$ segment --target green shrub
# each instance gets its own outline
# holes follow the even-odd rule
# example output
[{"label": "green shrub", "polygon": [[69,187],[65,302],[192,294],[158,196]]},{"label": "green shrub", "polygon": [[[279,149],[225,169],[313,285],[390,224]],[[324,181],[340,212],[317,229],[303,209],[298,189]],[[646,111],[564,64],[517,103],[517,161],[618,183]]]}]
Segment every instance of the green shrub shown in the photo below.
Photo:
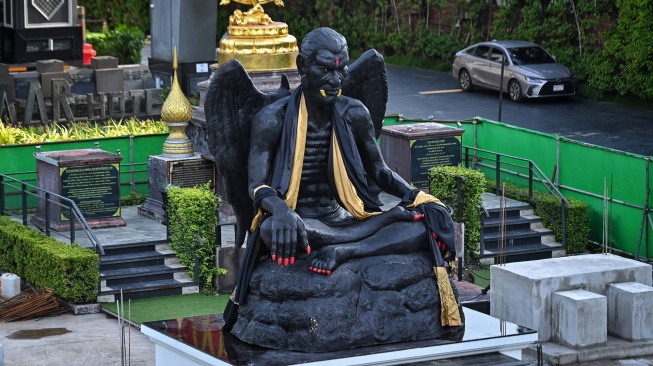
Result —
[{"label": "green shrub", "polygon": [[129,195],[120,198],[121,202],[121,206],[133,206],[140,205],[144,202],[147,197],[146,195],[141,194],[138,192],[130,192]]},{"label": "green shrub", "polygon": [[[484,176],[481,172],[461,166],[439,166],[434,168],[429,172],[430,182],[430,193],[454,209],[453,220],[465,223],[465,256],[469,258],[473,257],[480,249],[479,245],[481,224],[480,211],[485,182]],[[459,176],[465,178],[461,185],[462,205],[462,213],[458,213],[457,206],[458,203],[456,177]]]},{"label": "green shrub", "polygon": [[27,282],[34,286],[52,289],[57,296],[69,302],[76,303],[85,303],[93,301],[97,297],[99,276],[99,258],[97,254],[87,248],[83,248],[75,244],[68,245],[46,236],[16,222],[5,216],[0,216],[0,268],[5,271],[15,273]]},{"label": "green shrub", "polygon": [[[535,205],[528,197],[528,189],[516,186],[513,184],[506,183],[506,196],[520,201],[527,202],[535,207],[534,211],[535,215],[541,217],[546,228],[553,230],[557,241],[562,243],[562,217],[561,204],[555,197],[550,194],[533,190],[533,196],[539,205]],[[567,242],[566,251],[568,254],[585,252],[589,241],[589,234],[590,230],[589,223],[588,204],[573,198],[567,198],[570,205],[566,210],[566,223]],[[490,182],[493,186],[494,181]]]},{"label": "green shrub", "polygon": [[118,25],[115,29],[107,31],[103,33],[87,33],[87,42],[93,45],[94,50],[97,52],[97,56],[111,56],[119,58],[119,64],[140,64],[142,57],[141,51],[145,43],[145,35],[141,30],[135,27],[130,27],[123,25]]},{"label": "green shrub", "polygon": [[[207,294],[213,291],[213,277],[227,272],[223,269],[217,268],[215,264],[215,251],[217,246],[215,230],[218,223],[216,215],[220,200],[213,192],[208,182],[207,184],[193,188],[183,188],[172,186],[167,187],[168,203],[168,215],[171,244],[182,264],[189,268],[188,273],[194,278],[195,259],[198,258],[200,263],[199,276],[200,289]],[[204,245],[198,248],[199,244],[197,233],[201,236]]]}]

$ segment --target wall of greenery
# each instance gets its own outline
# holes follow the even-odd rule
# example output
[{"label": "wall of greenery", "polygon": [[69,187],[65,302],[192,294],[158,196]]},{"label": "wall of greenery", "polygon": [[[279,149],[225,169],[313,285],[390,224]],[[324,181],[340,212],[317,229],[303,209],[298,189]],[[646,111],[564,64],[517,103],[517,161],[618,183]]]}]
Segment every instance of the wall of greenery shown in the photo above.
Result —
[{"label": "wall of greenery", "polygon": [[[553,1],[547,0],[490,1],[484,0],[395,0],[391,1],[371,0],[317,0],[313,1],[286,1],[284,7],[267,4],[264,9],[273,19],[287,22],[291,32],[300,41],[306,33],[319,26],[329,26],[341,32],[347,39],[352,50],[376,49],[386,56],[398,55],[441,60],[450,63],[455,52],[467,45],[480,41],[495,39],[519,39],[536,42],[547,48],[563,63],[570,66],[579,79],[600,91],[653,99],[653,26],[653,3],[649,0],[626,0],[606,1],[584,0]],[[140,28],[144,33],[149,34],[149,0],[127,0],[123,2],[79,0],[79,5],[85,6],[89,29],[99,31],[101,26],[96,20],[109,19],[110,28],[123,24]],[[229,15],[245,6],[232,1],[229,5],[218,7],[217,33],[219,39],[226,30]]]},{"label": "wall of greenery", "polygon": [[31,285],[41,288],[53,289],[57,296],[71,303],[87,303],[95,300],[98,292],[99,270],[99,258],[97,254],[90,250],[74,244],[68,245],[46,236],[28,227],[11,220],[8,216],[0,216],[0,270],[16,274]]},{"label": "wall of greenery", "polygon": [[[220,200],[215,194],[209,184],[192,188],[183,188],[172,186],[167,188],[168,205],[167,209],[171,244],[182,264],[188,267],[188,272],[195,280],[195,259],[199,259],[199,276],[200,290],[205,293],[213,293],[213,280],[215,276],[225,274],[226,270],[216,267],[215,255],[217,246],[215,229],[218,223],[216,215]],[[197,234],[201,236],[204,245],[200,246]]]}]

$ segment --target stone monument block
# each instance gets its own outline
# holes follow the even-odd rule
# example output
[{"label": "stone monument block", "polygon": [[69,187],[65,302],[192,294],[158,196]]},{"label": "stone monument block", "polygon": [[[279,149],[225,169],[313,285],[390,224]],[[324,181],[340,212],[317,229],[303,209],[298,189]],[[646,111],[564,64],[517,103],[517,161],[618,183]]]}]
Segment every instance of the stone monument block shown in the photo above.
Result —
[{"label": "stone monument block", "polygon": [[[50,228],[60,231],[68,230],[74,220],[68,209],[53,202],[46,201],[44,191],[48,191],[67,198],[73,200],[91,228],[126,226],[125,222],[121,215],[120,192],[120,163],[124,157],[99,149],[80,149],[71,150],[36,153],[37,165],[37,184],[43,191],[39,192],[39,200],[36,214],[32,218],[33,223],[41,229],[46,228],[48,221]],[[50,201],[60,201],[58,197],[50,195]],[[75,222],[74,226],[80,225]]]},{"label": "stone monument block", "polygon": [[381,134],[381,150],[383,157],[389,168],[396,172],[408,182],[418,188],[428,190],[429,179],[428,174],[429,170],[435,166],[455,166],[461,162],[462,136],[464,130],[437,123],[420,123],[416,124],[405,124],[383,127]]},{"label": "stone monument block", "polygon": [[238,248],[232,244],[222,244],[216,249],[216,267],[228,270],[227,274],[218,276],[216,276],[215,283],[218,293],[223,294],[230,294],[234,289],[237,277],[238,270],[241,261],[244,255],[245,248]]},{"label": "stone monument block", "polygon": [[582,289],[602,295],[606,295],[606,286],[611,283],[628,282],[636,282],[650,286],[652,281],[651,265],[637,261],[609,254],[592,254],[512,263],[491,266],[491,315],[538,331],[539,339],[542,343],[551,339],[551,296],[552,292]]},{"label": "stone monument block", "polygon": [[636,282],[619,283],[609,284],[606,289],[608,305],[608,315],[607,319],[608,327],[608,332],[612,335],[630,341],[636,341],[649,340],[653,339],[653,287]]},{"label": "stone monument block", "polygon": [[193,156],[186,158],[172,158],[161,156],[150,156],[148,159],[148,196],[142,206],[138,207],[139,214],[161,222],[167,220],[167,214],[164,207],[163,196],[162,194],[169,185],[173,185],[184,188],[191,188],[196,186],[205,184],[210,181],[215,185],[216,179],[215,174],[215,165],[212,161],[204,159],[196,152]]},{"label": "stone monument block", "polygon": [[607,343],[607,297],[580,289],[575,290],[555,292],[551,295],[552,309],[552,339],[556,342],[574,348],[578,348],[601,345]]}]

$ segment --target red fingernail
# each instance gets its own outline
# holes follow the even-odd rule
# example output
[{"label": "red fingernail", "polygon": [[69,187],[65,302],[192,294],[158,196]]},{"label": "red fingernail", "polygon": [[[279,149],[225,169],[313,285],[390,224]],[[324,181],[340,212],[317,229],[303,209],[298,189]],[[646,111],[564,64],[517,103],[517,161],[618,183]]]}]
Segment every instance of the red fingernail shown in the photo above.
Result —
[{"label": "red fingernail", "polygon": [[278,258],[278,262],[277,260],[278,265],[281,265],[283,263],[283,259],[282,258]]},{"label": "red fingernail", "polygon": [[286,258],[284,260],[284,265],[287,266],[288,266],[289,262],[289,260],[290,259]]},{"label": "red fingernail", "polygon": [[310,245],[307,245],[306,249],[307,253],[308,254],[312,253],[311,252],[311,248]]},{"label": "red fingernail", "polygon": [[329,277],[330,276],[332,272],[328,270],[327,269],[326,273]]},{"label": "red fingernail", "polygon": [[295,257],[291,257],[290,259],[290,263],[291,265],[295,263]]},{"label": "red fingernail", "polygon": [[421,214],[421,218],[424,218],[425,216],[425,214]]},{"label": "red fingernail", "polygon": [[273,253],[271,257],[274,262],[276,259],[276,255],[274,254]]},{"label": "red fingernail", "polygon": [[415,221],[417,221],[421,219],[421,215],[419,214],[418,214],[414,216],[413,219]]}]

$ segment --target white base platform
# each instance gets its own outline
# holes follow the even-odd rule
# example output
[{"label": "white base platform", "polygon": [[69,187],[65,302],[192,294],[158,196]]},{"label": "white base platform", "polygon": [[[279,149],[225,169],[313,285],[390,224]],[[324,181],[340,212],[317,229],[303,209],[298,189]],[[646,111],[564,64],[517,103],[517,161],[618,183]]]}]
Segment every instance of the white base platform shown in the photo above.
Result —
[{"label": "white base platform", "polygon": [[[391,365],[420,362],[500,352],[516,359],[521,360],[522,350],[537,341],[537,332],[515,325],[467,308],[463,308],[466,322],[464,341],[453,343],[433,341],[408,342],[398,345],[388,345],[381,347],[366,347],[350,352],[345,351],[334,353],[308,355],[295,352],[269,351],[275,355],[267,360],[261,356],[265,351],[259,348],[249,353],[256,356],[254,360],[238,360],[249,365],[270,365],[277,361],[281,364],[323,365]],[[165,334],[168,329],[155,330],[160,323],[151,322],[141,325],[141,331],[155,343],[157,366],[186,365],[190,366],[219,365],[233,365],[228,360],[233,360],[233,356],[226,356],[223,351],[207,346],[210,342],[199,340],[202,344],[197,347],[190,345]],[[216,357],[208,352],[219,353]],[[225,356],[222,360],[219,355]]]}]

